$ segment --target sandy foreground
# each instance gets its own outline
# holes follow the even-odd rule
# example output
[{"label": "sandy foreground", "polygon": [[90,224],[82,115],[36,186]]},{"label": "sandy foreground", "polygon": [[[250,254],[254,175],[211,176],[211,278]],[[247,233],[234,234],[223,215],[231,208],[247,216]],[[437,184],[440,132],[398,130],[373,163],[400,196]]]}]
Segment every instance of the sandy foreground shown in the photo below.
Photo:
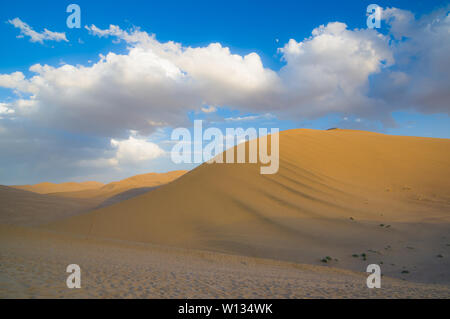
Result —
[{"label": "sandy foreground", "polygon": [[[366,285],[367,274],[330,267],[299,264],[192,250],[171,248],[147,244],[137,244],[114,241],[88,239],[11,226],[0,226],[0,298],[450,298],[450,286],[413,283],[383,276],[381,289],[368,289]],[[67,289],[65,282],[68,275],[65,271],[67,266],[73,263],[80,265],[82,289]]]}]

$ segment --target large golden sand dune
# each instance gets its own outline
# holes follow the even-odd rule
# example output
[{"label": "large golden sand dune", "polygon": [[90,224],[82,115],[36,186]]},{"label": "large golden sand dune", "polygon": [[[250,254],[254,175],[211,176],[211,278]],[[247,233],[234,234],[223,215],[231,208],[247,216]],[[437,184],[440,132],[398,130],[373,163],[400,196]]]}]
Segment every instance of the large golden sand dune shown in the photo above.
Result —
[{"label": "large golden sand dune", "polygon": [[450,178],[450,140],[428,138],[393,136],[361,131],[343,130],[322,131],[301,129],[280,132],[280,171],[273,175],[260,175],[260,164],[204,164],[171,183],[133,199],[49,225],[50,229],[90,236],[177,246],[305,263],[330,264],[337,267],[363,271],[369,262],[381,263],[385,274],[419,281],[440,282],[450,280]]}]

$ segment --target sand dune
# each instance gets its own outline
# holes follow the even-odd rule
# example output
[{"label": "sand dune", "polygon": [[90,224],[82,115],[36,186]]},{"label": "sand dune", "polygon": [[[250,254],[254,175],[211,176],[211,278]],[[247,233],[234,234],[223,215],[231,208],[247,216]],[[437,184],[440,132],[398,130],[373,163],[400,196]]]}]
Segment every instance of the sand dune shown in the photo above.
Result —
[{"label": "sand dune", "polygon": [[[128,191],[128,195],[132,195],[132,190],[135,189],[152,188],[166,184],[178,178],[188,172],[184,170],[179,170],[175,171],[171,171],[166,173],[151,173],[138,175],[116,182],[112,182],[99,188],[89,190],[69,192],[60,192],[53,195],[75,198],[96,198],[105,200],[109,198]],[[135,193],[139,193],[139,191],[135,191]]]},{"label": "sand dune", "polygon": [[301,129],[280,132],[280,170],[276,175],[260,175],[258,164],[205,164],[167,185],[127,201],[49,225],[54,230],[78,233],[84,235],[207,250],[305,263],[320,264],[323,256],[331,256],[326,265],[363,271],[368,263],[381,263],[385,274],[409,280],[441,283],[450,281],[450,259],[436,256],[450,256],[450,140],[426,138],[391,136],[361,131],[343,130],[318,131]]},{"label": "sand dune", "polygon": [[91,210],[98,206],[99,202],[87,199],[73,199],[35,193],[10,187],[0,186],[0,224],[31,226],[50,223],[50,222],[65,218]]},{"label": "sand dune", "polygon": [[[137,196],[150,191],[173,180],[187,172],[185,171],[174,171],[166,173],[152,173],[134,176],[118,182],[114,182],[106,185],[97,182],[75,183],[64,183],[60,184],[44,183],[33,185],[19,186],[9,187],[0,185],[0,224],[19,225],[37,225],[46,224],[78,214],[88,212],[100,207],[106,207],[114,204]],[[87,186],[84,191],[77,191],[73,192],[68,190],[74,189]]]},{"label": "sand dune", "polygon": [[87,190],[97,189],[105,185],[99,182],[89,181],[87,182],[76,183],[74,182],[70,182],[58,184],[46,182],[33,185],[27,185],[11,186],[11,187],[24,190],[29,191],[40,194],[60,193],[65,192],[73,192]]},{"label": "sand dune", "polygon": [[154,187],[147,187],[133,188],[122,192],[112,196],[108,198],[99,204],[97,208],[100,208],[110,206],[118,203],[138,196],[151,191],[158,188],[160,186],[156,186]]}]

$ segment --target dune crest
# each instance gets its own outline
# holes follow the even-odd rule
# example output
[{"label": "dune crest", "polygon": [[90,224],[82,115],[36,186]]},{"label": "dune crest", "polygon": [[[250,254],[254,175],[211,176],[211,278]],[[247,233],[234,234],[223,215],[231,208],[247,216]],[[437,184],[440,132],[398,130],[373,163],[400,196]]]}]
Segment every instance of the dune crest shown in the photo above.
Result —
[{"label": "dune crest", "polygon": [[79,191],[58,193],[54,195],[75,198],[96,198],[101,200],[105,200],[118,194],[136,189],[141,189],[157,187],[169,183],[188,172],[185,170],[177,170],[175,171],[171,171],[164,173],[150,173],[133,176],[117,182],[112,182],[102,186],[102,187],[90,190]]},{"label": "dune crest", "polygon": [[25,185],[11,186],[11,187],[24,190],[29,191],[40,194],[60,193],[65,192],[71,192],[87,190],[97,189],[105,185],[99,182],[91,181],[83,182],[78,183],[74,182],[69,182],[57,184],[53,183],[47,182],[31,185]]}]

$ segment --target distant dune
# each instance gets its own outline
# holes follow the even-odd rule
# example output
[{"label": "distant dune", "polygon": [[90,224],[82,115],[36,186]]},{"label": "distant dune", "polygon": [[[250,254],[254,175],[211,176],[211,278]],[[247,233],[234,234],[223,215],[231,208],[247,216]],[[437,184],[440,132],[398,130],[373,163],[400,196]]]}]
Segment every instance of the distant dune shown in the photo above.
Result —
[{"label": "distant dune", "polygon": [[392,136],[362,131],[340,130],[323,131],[299,129],[280,132],[280,170],[276,175],[260,175],[260,164],[205,164],[169,184],[124,202],[49,225],[50,229],[92,236],[177,246],[306,263],[313,263],[363,271],[369,262],[381,263],[385,274],[410,280],[432,282],[450,282],[450,259],[436,256],[450,256],[450,140],[444,139]]},{"label": "distant dune", "polygon": [[[182,170],[175,171],[171,171],[166,173],[151,173],[138,175],[116,182],[112,182],[99,188],[81,191],[65,192],[61,192],[54,195],[75,198],[97,198],[105,200],[124,192],[128,192],[127,195],[135,194],[127,191],[135,189],[152,188],[166,184],[185,174],[188,171]],[[139,191],[135,192],[135,193],[139,193]]]},{"label": "distant dune", "polygon": [[[22,226],[37,225],[48,223],[81,213],[85,213],[99,207],[105,207],[137,196],[150,191],[177,178],[187,171],[174,171],[166,173],[152,173],[139,175],[105,185],[97,182],[73,183],[64,183],[60,184],[44,183],[32,185],[8,187],[0,185],[0,224],[20,225]],[[71,191],[71,190],[84,188],[84,190],[78,191]]]},{"label": "distant dune", "polygon": [[62,219],[91,210],[98,205],[98,202],[87,199],[73,199],[35,193],[10,187],[0,186],[0,224],[5,224],[27,226],[32,226],[49,223],[56,220]]},{"label": "distant dune", "polygon": [[87,190],[97,189],[105,185],[99,182],[89,181],[87,182],[76,183],[74,182],[70,182],[58,184],[46,182],[33,185],[27,185],[11,186],[11,187],[28,191],[41,194],[59,193],[66,192],[73,192]]}]

